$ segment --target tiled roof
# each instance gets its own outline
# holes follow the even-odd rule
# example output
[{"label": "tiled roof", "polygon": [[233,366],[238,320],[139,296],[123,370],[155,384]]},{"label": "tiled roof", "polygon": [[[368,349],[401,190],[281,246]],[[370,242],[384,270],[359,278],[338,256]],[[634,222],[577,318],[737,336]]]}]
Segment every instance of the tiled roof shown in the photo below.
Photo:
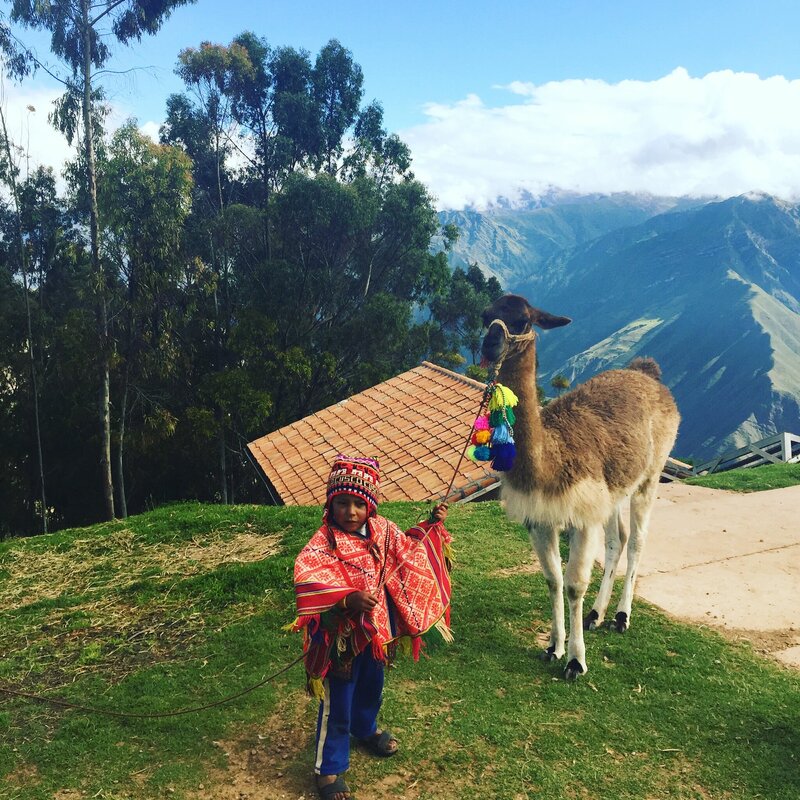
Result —
[{"label": "tiled roof", "polygon": [[[381,499],[422,501],[441,498],[449,486],[481,402],[484,384],[428,362],[249,443],[249,450],[286,505],[311,505],[323,503],[330,464],[338,453],[374,457],[379,460],[381,471]],[[497,483],[498,477],[487,467],[463,457],[450,494],[475,497]]]}]

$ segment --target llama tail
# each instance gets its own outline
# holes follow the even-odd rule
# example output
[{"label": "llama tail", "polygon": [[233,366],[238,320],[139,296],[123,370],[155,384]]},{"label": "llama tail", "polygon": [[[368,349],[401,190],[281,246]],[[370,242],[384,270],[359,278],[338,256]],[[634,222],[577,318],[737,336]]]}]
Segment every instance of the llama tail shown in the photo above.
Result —
[{"label": "llama tail", "polygon": [[637,357],[630,362],[626,368],[643,372],[655,380],[660,381],[662,373],[660,367],[654,359],[649,357]]}]

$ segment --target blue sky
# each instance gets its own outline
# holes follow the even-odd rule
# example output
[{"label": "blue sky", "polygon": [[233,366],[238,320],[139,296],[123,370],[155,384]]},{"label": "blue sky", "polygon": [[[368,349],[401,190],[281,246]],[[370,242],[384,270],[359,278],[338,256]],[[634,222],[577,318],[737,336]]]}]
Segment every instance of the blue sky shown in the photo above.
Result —
[{"label": "blue sky", "polygon": [[[314,54],[331,38],[338,38],[365,71],[365,101],[376,99],[383,103],[387,125],[411,144],[418,175],[428,183],[442,205],[479,204],[526,189],[535,191],[554,185],[585,191],[633,190],[660,193],[733,193],[759,189],[789,196],[800,187],[800,145],[792,132],[800,107],[800,3],[793,0],[702,0],[659,3],[622,0],[563,0],[487,3],[473,0],[394,3],[362,0],[271,2],[204,0],[177,10],[157,36],[116,52],[111,67],[135,72],[105,79],[108,94],[120,118],[133,114],[152,133],[163,118],[166,95],[183,88],[173,72],[179,50],[208,40],[227,44],[240,31],[251,29],[274,45],[302,47]],[[43,76],[21,87],[5,87],[10,113],[26,99],[47,104],[48,80]],[[57,150],[29,133],[34,119],[22,112],[17,129],[33,142],[43,160]],[[683,157],[691,162],[686,176],[678,177]],[[37,105],[37,126],[45,115]],[[26,41],[42,41],[23,32]]]}]

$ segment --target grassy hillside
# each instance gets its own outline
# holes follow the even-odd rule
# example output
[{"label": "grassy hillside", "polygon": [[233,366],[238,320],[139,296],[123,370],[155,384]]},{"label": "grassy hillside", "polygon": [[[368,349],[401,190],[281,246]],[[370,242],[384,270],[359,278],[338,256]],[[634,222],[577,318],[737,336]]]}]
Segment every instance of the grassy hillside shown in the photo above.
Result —
[{"label": "grassy hillside", "polygon": [[737,469],[686,479],[686,483],[710,488],[744,492],[761,491],[788,487],[800,484],[800,463],[788,464],[783,463],[763,465],[758,467]]},{"label": "grassy hillside", "polygon": [[[349,780],[361,800],[390,797],[446,799],[472,795],[487,798],[755,798],[786,800],[800,796],[799,675],[756,656],[746,645],[731,645],[714,633],[671,622],[659,611],[637,602],[631,631],[623,636],[602,632],[587,635],[588,675],[572,685],[560,679],[561,666],[543,664],[536,658],[549,630],[547,591],[541,576],[533,572],[526,533],[508,522],[496,502],[453,508],[448,525],[456,538],[453,615],[454,645],[432,640],[418,665],[404,661],[389,672],[383,718],[401,741],[401,754],[384,762],[356,751]],[[280,631],[293,618],[291,580],[294,556],[318,523],[319,509],[288,509],[181,504],[119,522],[0,544],[0,684],[116,710],[163,711],[207,703],[249,687],[298,656],[300,637]],[[273,682],[235,702],[197,714],[157,720],[125,720],[84,714],[0,696],[0,796],[9,800],[93,798],[310,798],[314,704],[304,695],[299,664]],[[383,512],[403,525],[414,522],[423,508],[409,504],[385,504]]]}]

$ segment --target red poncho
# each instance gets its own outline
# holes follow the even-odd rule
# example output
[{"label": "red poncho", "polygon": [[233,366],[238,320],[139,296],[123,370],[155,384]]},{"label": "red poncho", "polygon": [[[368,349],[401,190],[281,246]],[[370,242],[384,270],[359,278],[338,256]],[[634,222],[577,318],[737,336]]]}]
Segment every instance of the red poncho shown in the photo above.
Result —
[{"label": "red poncho", "polygon": [[[414,656],[418,655],[421,635],[441,621],[449,625],[450,579],[444,550],[452,539],[441,523],[423,523],[404,533],[392,522],[380,516],[368,518],[368,538],[348,533],[326,523],[321,526],[297,557],[294,576],[298,615],[296,628],[305,630],[306,669],[310,687],[316,694],[321,681],[332,667],[337,674],[346,676],[352,659],[370,645],[374,656],[383,662],[392,655],[390,645],[405,636],[411,637]],[[370,614],[332,608],[344,597],[358,590],[375,593],[379,601]]]}]

